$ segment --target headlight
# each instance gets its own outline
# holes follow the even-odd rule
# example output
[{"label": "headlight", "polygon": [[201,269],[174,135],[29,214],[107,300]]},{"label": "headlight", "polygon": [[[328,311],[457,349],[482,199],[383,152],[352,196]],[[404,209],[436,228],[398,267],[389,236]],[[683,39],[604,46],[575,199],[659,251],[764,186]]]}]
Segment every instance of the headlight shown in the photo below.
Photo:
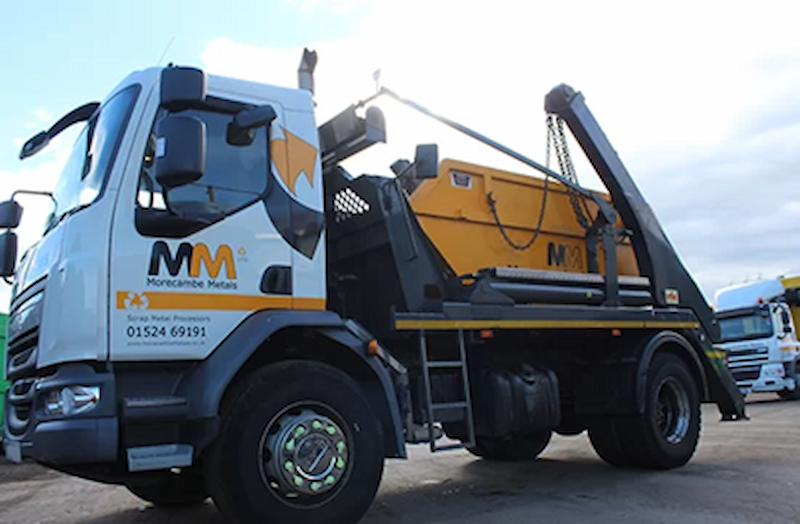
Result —
[{"label": "headlight", "polygon": [[100,388],[97,386],[69,386],[58,390],[53,390],[47,393],[45,400],[45,414],[52,416],[72,416],[87,412],[93,409],[99,404],[100,396]]},{"label": "headlight", "polygon": [[785,375],[785,370],[782,364],[771,364],[762,366],[762,374],[764,377],[777,378],[783,378]]}]

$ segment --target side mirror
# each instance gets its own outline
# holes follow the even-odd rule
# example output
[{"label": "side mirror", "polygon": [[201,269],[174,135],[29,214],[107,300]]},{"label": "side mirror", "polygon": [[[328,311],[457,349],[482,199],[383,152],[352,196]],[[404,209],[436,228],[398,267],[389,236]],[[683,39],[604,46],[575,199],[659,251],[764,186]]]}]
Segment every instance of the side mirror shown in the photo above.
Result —
[{"label": "side mirror", "polygon": [[270,124],[277,116],[277,114],[271,105],[264,105],[253,108],[244,110],[235,115],[232,122],[227,126],[227,140],[228,144],[242,146],[250,145],[256,136],[255,131],[256,129]]},{"label": "side mirror", "polygon": [[14,276],[16,262],[17,250],[17,237],[15,233],[11,231],[6,231],[0,235],[0,277],[6,278]]},{"label": "side mirror", "polygon": [[169,111],[178,111],[197,106],[205,102],[207,87],[207,77],[202,70],[189,67],[172,67],[163,68],[161,75],[160,96],[160,106]]},{"label": "side mirror", "polygon": [[783,326],[783,332],[787,334],[791,333],[792,329],[791,324],[791,319],[789,313],[785,309],[781,309],[781,319]]},{"label": "side mirror", "polygon": [[414,163],[415,167],[415,175],[417,179],[425,179],[436,178],[438,175],[439,160],[438,159],[438,146],[435,144],[421,144],[417,146]]},{"label": "side mirror", "polygon": [[169,189],[182,186],[199,180],[204,173],[206,154],[206,128],[205,123],[195,117],[176,115],[169,115],[160,121],[157,126],[156,155],[156,179],[164,188]]},{"label": "side mirror", "polygon": [[23,208],[19,203],[13,200],[11,200],[0,203],[0,228],[11,229],[18,227],[21,219]]}]

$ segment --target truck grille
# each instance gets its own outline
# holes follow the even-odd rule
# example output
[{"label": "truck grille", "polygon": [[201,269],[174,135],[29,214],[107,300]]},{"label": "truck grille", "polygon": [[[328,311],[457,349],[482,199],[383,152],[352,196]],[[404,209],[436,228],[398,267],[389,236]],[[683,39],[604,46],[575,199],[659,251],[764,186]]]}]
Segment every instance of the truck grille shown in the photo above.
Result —
[{"label": "truck grille", "polygon": [[[728,361],[730,369],[737,381],[744,380],[756,380],[759,375],[761,365],[769,362],[768,348],[764,346],[739,349],[731,349],[728,353]],[[751,378],[739,378],[740,376],[745,377],[753,377]]]},{"label": "truck grille", "polygon": [[16,378],[32,374],[36,367],[38,348],[38,328],[16,338],[8,347],[6,369],[7,377],[12,380]]},{"label": "truck grille", "polygon": [[7,394],[7,409],[6,414],[8,431],[14,435],[23,435],[28,428],[30,422],[36,379],[32,376],[35,375],[38,350],[38,327],[13,339],[8,346],[6,368],[7,377],[12,381]]},{"label": "truck grille", "polygon": [[761,369],[761,365],[754,366],[731,367],[731,372],[736,382],[749,381],[754,381],[759,378]]}]

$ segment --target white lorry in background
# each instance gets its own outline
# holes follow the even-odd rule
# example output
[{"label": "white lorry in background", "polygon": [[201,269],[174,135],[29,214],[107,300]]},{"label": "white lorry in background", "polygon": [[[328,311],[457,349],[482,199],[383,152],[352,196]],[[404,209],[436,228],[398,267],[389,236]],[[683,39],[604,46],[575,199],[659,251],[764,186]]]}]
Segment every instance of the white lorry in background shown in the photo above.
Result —
[{"label": "white lorry in background", "polygon": [[796,327],[800,310],[798,296],[800,289],[800,276],[765,280],[732,286],[719,290],[715,297],[715,311],[721,331],[721,346],[727,354],[729,367],[742,393],[759,392],[775,392],[785,399],[800,399],[800,345],[798,341]]}]

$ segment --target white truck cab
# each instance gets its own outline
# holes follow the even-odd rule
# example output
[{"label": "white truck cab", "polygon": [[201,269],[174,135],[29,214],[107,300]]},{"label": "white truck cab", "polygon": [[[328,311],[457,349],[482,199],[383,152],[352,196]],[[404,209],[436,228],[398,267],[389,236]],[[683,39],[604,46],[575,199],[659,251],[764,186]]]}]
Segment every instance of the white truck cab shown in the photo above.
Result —
[{"label": "white truck cab", "polygon": [[721,330],[721,347],[727,353],[728,365],[742,393],[760,392],[776,392],[784,398],[800,398],[800,386],[798,374],[798,351],[800,347],[791,307],[787,300],[787,289],[781,279],[770,279],[727,287],[717,291],[715,298],[715,313]]},{"label": "white truck cab", "polygon": [[[250,312],[272,304],[284,308],[325,309],[324,241],[321,234],[322,189],[318,150],[318,136],[310,93],[209,76],[205,108],[181,110],[181,115],[201,122],[207,132],[204,176],[191,185],[171,188],[167,199],[172,213],[167,216],[166,200],[153,168],[153,156],[164,156],[176,145],[155,138],[154,122],[159,121],[159,69],[151,69],[128,76],[95,111],[78,138],[53,195],[57,203],[48,232],[22,257],[11,309],[35,307],[49,320],[37,334],[38,367],[79,360],[108,361],[202,359]],[[226,138],[231,117],[243,108],[268,105],[275,110],[268,144],[265,127],[249,130],[245,143],[231,145]],[[10,330],[22,329],[23,318],[16,314]],[[273,284],[276,288],[268,295],[258,291]],[[283,219],[271,220],[269,214],[286,213]],[[270,269],[279,277],[265,278]],[[227,217],[224,229],[216,226]]]}]

